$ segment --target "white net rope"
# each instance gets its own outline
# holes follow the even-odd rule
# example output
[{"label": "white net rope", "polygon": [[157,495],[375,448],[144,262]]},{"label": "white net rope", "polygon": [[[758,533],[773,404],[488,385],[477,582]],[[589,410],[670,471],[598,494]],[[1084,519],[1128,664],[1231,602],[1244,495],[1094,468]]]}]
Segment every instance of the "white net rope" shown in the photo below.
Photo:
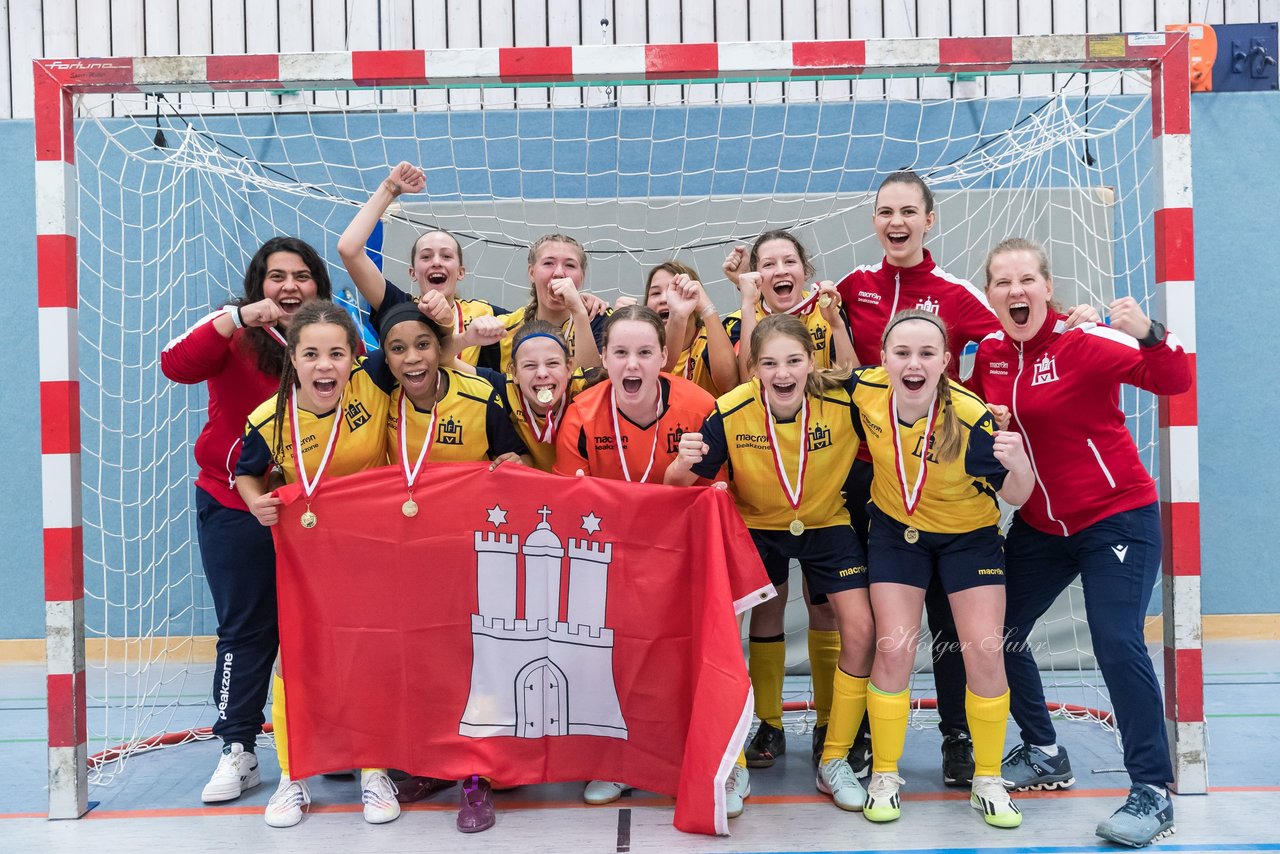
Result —
[{"label": "white net rope", "polygon": [[[840,96],[817,100],[813,83],[738,85],[726,86],[640,86],[599,90],[561,108],[554,90],[484,90],[501,107],[409,108],[401,92],[376,93],[359,111],[258,105],[237,110],[133,95],[81,100],[77,125],[86,616],[90,671],[90,753],[211,724],[212,642],[217,627],[195,540],[192,446],[205,418],[205,389],[174,384],[159,373],[163,345],[239,293],[244,269],[260,243],[279,233],[298,236],[315,246],[330,266],[335,289],[351,298],[352,287],[336,255],[337,236],[391,167],[403,159],[426,170],[426,192],[403,200],[378,234],[387,278],[408,290],[406,260],[414,236],[428,226],[452,230],[464,247],[467,274],[459,290],[512,311],[528,302],[527,245],[542,232],[559,231],[579,237],[590,255],[585,288],[609,301],[620,295],[640,296],[647,268],[674,257],[694,265],[723,313],[736,306],[735,293],[718,271],[727,251],[771,228],[790,227],[812,252],[819,279],[835,279],[882,256],[871,228],[871,203],[883,175],[902,168],[917,169],[938,192],[939,222],[927,245],[947,272],[981,284],[984,255],[997,240],[1018,234],[1042,241],[1054,265],[1055,295],[1065,306],[1087,301],[1101,308],[1117,295],[1132,294],[1148,307],[1155,298],[1152,235],[1154,196],[1149,95],[1121,94],[1119,74],[1056,75],[1057,90],[1046,95],[925,101]],[[1079,589],[1065,596],[1035,637],[1052,702],[1107,712],[1111,706],[1094,668]],[[1144,460],[1154,473],[1158,458],[1155,401],[1127,389],[1123,401]],[[804,670],[804,608],[791,603],[789,666]],[[913,693],[928,697],[927,655]],[[812,694],[802,683],[786,699],[801,704]],[[788,720],[802,728],[810,718],[800,712]],[[95,772],[109,780],[119,762]]]}]

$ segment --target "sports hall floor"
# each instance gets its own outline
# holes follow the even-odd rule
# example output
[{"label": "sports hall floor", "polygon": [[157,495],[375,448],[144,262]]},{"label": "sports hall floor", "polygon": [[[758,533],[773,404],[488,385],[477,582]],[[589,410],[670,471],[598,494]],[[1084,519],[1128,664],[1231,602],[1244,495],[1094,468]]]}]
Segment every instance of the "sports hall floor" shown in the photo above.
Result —
[{"label": "sports hall floor", "polygon": [[[280,830],[266,827],[261,814],[279,773],[271,750],[261,750],[263,784],[234,803],[204,809],[198,794],[216,762],[218,745],[206,741],[135,757],[114,784],[94,787],[90,797],[99,804],[81,821],[46,821],[44,673],[37,665],[4,665],[0,667],[0,744],[6,773],[0,776],[0,852],[255,852],[483,851],[488,852],[630,852],[999,851],[1072,852],[1117,851],[1093,837],[1094,824],[1121,804],[1127,785],[1114,736],[1094,725],[1067,722],[1058,731],[1069,749],[1078,783],[1071,792],[1021,795],[1024,825],[1013,831],[989,828],[967,804],[966,792],[943,788],[939,771],[940,737],[929,719],[910,731],[902,769],[906,780],[901,821],[875,826],[857,814],[841,812],[814,790],[808,735],[792,735],[789,754],[772,769],[755,770],[745,815],[731,822],[731,838],[694,837],[672,829],[672,800],[637,792],[606,808],[581,804],[579,784],[527,787],[497,795],[498,824],[487,832],[468,837],[453,830],[456,787],[410,808],[395,823],[374,827],[362,822],[355,781],[315,781],[312,811],[297,828]],[[1206,642],[1204,660],[1211,794],[1175,798],[1177,833],[1154,847],[1153,851],[1280,851],[1280,641]],[[199,687],[189,684],[184,702],[204,703]]]}]

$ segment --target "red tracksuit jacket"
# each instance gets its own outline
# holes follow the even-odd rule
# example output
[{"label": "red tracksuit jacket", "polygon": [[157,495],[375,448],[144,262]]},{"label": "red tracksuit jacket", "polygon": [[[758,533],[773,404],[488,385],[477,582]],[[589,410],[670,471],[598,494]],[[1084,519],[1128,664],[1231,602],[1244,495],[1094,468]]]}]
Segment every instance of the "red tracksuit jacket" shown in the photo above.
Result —
[{"label": "red tracksuit jacket", "polygon": [[220,311],[204,318],[191,329],[168,344],[161,354],[161,370],[170,380],[185,384],[208,383],[208,420],[196,441],[194,452],[199,471],[196,483],[224,506],[242,510],[248,509],[234,486],[234,473],[239,457],[247,418],[254,409],[278,390],[279,379],[263,373],[257,368],[257,359],[246,337],[246,330],[237,329],[231,339],[223,338],[212,323]]},{"label": "red tracksuit jacket", "polygon": [[1190,388],[1190,361],[1177,337],[1169,333],[1157,347],[1141,347],[1133,337],[1107,327],[1088,323],[1069,330],[1061,319],[1050,313],[1040,331],[1030,340],[1018,344],[1001,331],[989,335],[980,343],[970,387],[988,402],[1011,408],[1010,429],[1022,433],[1037,485],[1019,513],[1035,529],[1054,535],[1069,536],[1111,515],[1149,505],[1157,500],[1155,482],[1142,464],[1118,402],[1122,382],[1161,395],[1178,394]]},{"label": "red tracksuit jacket", "polygon": [[937,266],[926,248],[922,263],[908,268],[895,267],[885,259],[876,265],[859,267],[844,277],[837,286],[848,316],[856,354],[860,364],[866,366],[880,365],[881,337],[890,319],[901,309],[922,308],[936,313],[947,325],[951,357],[948,373],[959,382],[960,355],[967,343],[979,341],[1001,327],[982,291],[967,281],[950,275]]}]

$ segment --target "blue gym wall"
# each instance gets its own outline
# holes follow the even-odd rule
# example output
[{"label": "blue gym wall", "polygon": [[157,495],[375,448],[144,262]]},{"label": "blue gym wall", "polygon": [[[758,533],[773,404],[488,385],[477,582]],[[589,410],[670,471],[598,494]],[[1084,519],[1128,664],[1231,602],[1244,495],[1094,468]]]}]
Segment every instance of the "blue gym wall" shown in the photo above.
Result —
[{"label": "blue gym wall", "polygon": [[[1272,369],[1265,356],[1280,337],[1266,322],[1245,330],[1237,321],[1240,307],[1255,310],[1268,305],[1271,281],[1255,271],[1280,269],[1280,247],[1273,204],[1280,199],[1280,175],[1275,168],[1275,140],[1280,138],[1280,102],[1273,93],[1201,95],[1193,99],[1193,137],[1198,285],[1198,323],[1201,438],[1200,458],[1204,564],[1203,596],[1205,613],[1280,612],[1280,586],[1273,583],[1280,558],[1257,552],[1256,533],[1270,523],[1270,480],[1276,469],[1245,449],[1253,443],[1218,438],[1240,434],[1225,424],[1268,424],[1280,417],[1280,399],[1256,380]],[[0,638],[40,637],[43,633],[38,395],[35,277],[33,146],[30,121],[0,121],[0,174],[8,175],[7,192],[0,200],[0,228],[11,235],[10,276],[0,280],[0,295],[11,308],[10,334],[15,355],[11,369],[0,373],[0,397],[6,408],[8,465],[0,468],[0,536],[5,548],[0,563],[0,586],[7,594],[0,604]],[[196,624],[196,632],[212,633],[213,625]]]}]

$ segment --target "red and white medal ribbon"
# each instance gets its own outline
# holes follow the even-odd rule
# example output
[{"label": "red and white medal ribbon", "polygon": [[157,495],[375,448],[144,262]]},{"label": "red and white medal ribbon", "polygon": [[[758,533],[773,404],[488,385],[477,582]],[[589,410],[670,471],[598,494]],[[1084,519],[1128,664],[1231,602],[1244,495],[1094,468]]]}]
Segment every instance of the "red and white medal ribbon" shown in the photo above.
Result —
[{"label": "red and white medal ribbon", "polygon": [[399,402],[397,431],[399,441],[400,459],[405,476],[408,491],[412,501],[412,492],[416,483],[420,469],[428,455],[434,439],[434,429],[438,404],[431,407],[425,438],[416,461],[411,469],[408,462],[406,415],[406,394],[401,388]]},{"label": "red and white medal ribbon", "polygon": [[269,335],[282,345],[287,347],[287,340],[273,324],[272,326],[263,327],[267,333]]},{"label": "red and white medal ribbon", "polygon": [[807,445],[809,414],[807,396],[802,398],[800,414],[800,436],[796,485],[792,486],[785,469],[775,427],[775,422],[768,399],[768,392],[762,386],[761,394],[766,412],[765,426],[777,475],[790,507],[797,512],[801,503],[804,485],[804,476],[807,465]]},{"label": "red and white medal ribbon", "polygon": [[[783,314],[787,314],[799,316],[809,313],[817,302],[819,297],[819,292],[815,290],[796,305],[782,312]],[[767,303],[762,299],[760,304],[765,314],[773,314]]]},{"label": "red and white medal ribbon", "polygon": [[536,417],[530,401],[521,389],[519,392],[523,406],[522,413],[535,439],[541,444],[549,444],[553,443],[560,419],[563,415],[567,405],[567,394],[562,397],[560,405],[554,413],[549,407],[545,416],[546,422],[544,428],[540,429],[537,425]]},{"label": "red and white medal ribbon", "polygon": [[296,471],[303,490],[309,513],[311,497],[316,490],[335,448],[342,423],[341,401],[334,413],[334,425],[329,437],[327,445],[315,473],[314,478],[309,478],[305,466],[301,446],[301,437],[299,429],[299,418],[295,392],[291,391],[289,397],[291,421],[291,431],[293,440],[292,453]]},{"label": "red and white medal ribbon", "polygon": [[930,401],[928,419],[922,439],[922,451],[920,459],[920,466],[914,486],[908,491],[906,483],[905,456],[902,450],[898,416],[895,395],[890,391],[889,402],[889,409],[892,422],[896,469],[906,514],[910,516],[914,513],[921,499],[923,488],[927,475],[927,461],[930,440],[937,416],[937,396],[936,390]]},{"label": "red and white medal ribbon", "polygon": [[[633,482],[629,469],[623,446],[623,439],[619,425],[616,393],[611,387],[610,392],[611,413],[614,436],[624,478],[627,482]],[[659,391],[658,402],[655,421],[651,428],[653,439],[648,464],[639,482],[646,482],[655,461],[658,435],[658,428],[662,413],[662,405],[661,392]]]},{"label": "red and white medal ribbon", "polygon": [[456,320],[455,327],[455,335],[462,335],[465,331],[465,322],[462,308],[460,303],[455,301],[454,304]]}]

